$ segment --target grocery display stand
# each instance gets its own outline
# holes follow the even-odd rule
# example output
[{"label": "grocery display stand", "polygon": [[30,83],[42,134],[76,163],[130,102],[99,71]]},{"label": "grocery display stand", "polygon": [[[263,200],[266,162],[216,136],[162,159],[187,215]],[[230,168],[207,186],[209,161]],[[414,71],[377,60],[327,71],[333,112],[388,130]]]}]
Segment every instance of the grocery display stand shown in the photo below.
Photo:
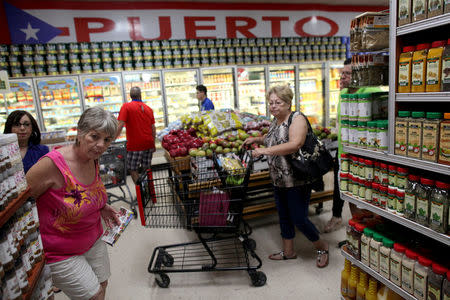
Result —
[{"label": "grocery display stand", "polygon": [[[28,187],[26,190],[19,195],[16,199],[12,200],[9,204],[0,214],[0,227],[2,227],[9,219],[25,202],[30,196],[30,191]],[[29,285],[29,290],[23,297],[24,300],[28,300],[31,299],[32,294],[35,288],[45,264],[45,260],[43,259],[36,264],[32,270],[32,274],[28,277]]]},{"label": "grocery display stand", "polygon": [[[410,103],[436,103],[442,107],[447,109],[450,102],[450,93],[446,92],[420,93],[396,93],[398,49],[401,43],[398,39],[405,39],[407,45],[408,38],[403,36],[412,33],[418,33],[441,26],[450,24],[450,13],[397,27],[397,1],[390,1],[390,46],[389,69],[389,100],[388,109],[389,131],[389,138],[388,151],[375,151],[349,146],[344,146],[343,151],[351,154],[389,162],[428,171],[447,176],[450,175],[450,166],[433,162],[402,156],[394,154],[395,144],[395,118],[397,109],[399,104]],[[364,201],[355,198],[347,193],[341,192],[341,197],[345,200],[367,210],[391,220],[418,233],[433,239],[447,246],[450,246],[450,236],[439,233],[427,227],[407,219]],[[349,254],[344,247],[341,250],[342,255],[363,270],[381,282],[404,298],[414,300],[416,298],[379,274]]]}]

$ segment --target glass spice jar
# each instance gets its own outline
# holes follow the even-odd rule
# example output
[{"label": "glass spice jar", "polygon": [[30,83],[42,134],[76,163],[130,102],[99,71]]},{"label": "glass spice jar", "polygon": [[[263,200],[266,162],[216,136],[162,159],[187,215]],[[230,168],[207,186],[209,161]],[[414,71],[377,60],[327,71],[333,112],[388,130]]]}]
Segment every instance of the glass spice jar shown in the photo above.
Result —
[{"label": "glass spice jar", "polygon": [[421,178],[420,183],[416,189],[417,199],[416,222],[427,227],[429,223],[430,199],[431,191],[434,185],[434,181],[426,178]]},{"label": "glass spice jar", "polygon": [[365,201],[370,203],[372,200],[372,182],[370,181],[366,181],[365,184]]},{"label": "glass spice jar", "polygon": [[405,189],[406,187],[408,172],[408,168],[402,167],[397,167],[396,180],[396,187],[399,189]]},{"label": "glass spice jar", "polygon": [[380,163],[380,181],[382,185],[387,186],[389,184],[388,173],[388,165],[384,163]]},{"label": "glass spice jar", "polygon": [[380,207],[385,209],[387,208],[388,198],[388,188],[385,186],[380,185],[379,190],[379,205]]},{"label": "glass spice jar", "polygon": [[398,186],[397,185],[396,179],[397,173],[397,167],[394,165],[388,165],[388,182],[389,186],[394,187]]},{"label": "glass spice jar", "polygon": [[408,178],[407,183],[405,191],[405,204],[404,215],[407,219],[415,221],[416,219],[416,208],[417,204],[416,195],[416,190],[417,186],[419,183],[420,177],[412,174],[408,176]]},{"label": "glass spice jar", "polygon": [[388,194],[387,209],[389,212],[394,213],[396,212],[396,190],[390,187],[388,189]]},{"label": "glass spice jar", "polygon": [[396,192],[396,214],[400,216],[403,216],[404,214],[404,205],[405,195],[405,191],[401,189],[397,189]]},{"label": "glass spice jar", "polygon": [[376,206],[380,206],[379,197],[380,197],[380,193],[379,188],[380,190],[380,184],[378,183],[373,182],[372,185],[372,199],[371,203]]},{"label": "glass spice jar", "polygon": [[365,176],[366,180],[370,181],[374,180],[374,165],[372,160],[366,159],[365,162]]}]

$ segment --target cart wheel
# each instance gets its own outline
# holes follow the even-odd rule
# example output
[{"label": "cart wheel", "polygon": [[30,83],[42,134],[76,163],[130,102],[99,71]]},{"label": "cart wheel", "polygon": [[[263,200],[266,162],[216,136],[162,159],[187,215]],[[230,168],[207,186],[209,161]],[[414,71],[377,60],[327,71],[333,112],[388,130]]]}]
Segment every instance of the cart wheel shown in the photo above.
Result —
[{"label": "cart wheel", "polygon": [[264,286],[266,282],[267,279],[266,274],[260,271],[255,271],[250,273],[249,273],[253,286],[258,287]]},{"label": "cart wheel", "polygon": [[162,257],[162,262],[164,266],[168,267],[172,267],[174,263],[174,260],[173,256],[167,253],[165,253]]},{"label": "cart wheel", "polygon": [[244,247],[246,250],[253,251],[256,249],[256,241],[250,238],[246,239],[243,242]]},{"label": "cart wheel", "polygon": [[157,273],[155,276],[155,281],[159,287],[163,288],[167,288],[170,284],[170,278],[164,273]]}]

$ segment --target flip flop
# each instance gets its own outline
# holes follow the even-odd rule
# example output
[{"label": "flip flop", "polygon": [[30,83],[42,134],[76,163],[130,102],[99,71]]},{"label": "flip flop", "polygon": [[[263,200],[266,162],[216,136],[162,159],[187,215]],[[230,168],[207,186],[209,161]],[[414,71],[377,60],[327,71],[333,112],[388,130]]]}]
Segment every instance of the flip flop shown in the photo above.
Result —
[{"label": "flip flop", "polygon": [[270,254],[268,258],[272,260],[284,260],[293,259],[297,259],[297,255],[296,255],[289,257],[285,256],[284,251],[280,251],[279,253]]},{"label": "flip flop", "polygon": [[[318,268],[323,268],[327,266],[329,262],[329,251],[327,250],[317,250],[317,255],[316,264]],[[319,265],[320,262],[323,255],[326,255],[326,259],[325,264],[321,265]]]}]

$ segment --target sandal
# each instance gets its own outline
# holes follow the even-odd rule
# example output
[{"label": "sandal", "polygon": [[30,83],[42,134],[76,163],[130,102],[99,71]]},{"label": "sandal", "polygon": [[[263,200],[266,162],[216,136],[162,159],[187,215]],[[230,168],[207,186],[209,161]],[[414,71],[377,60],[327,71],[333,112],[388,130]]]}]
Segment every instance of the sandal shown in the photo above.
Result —
[{"label": "sandal", "polygon": [[268,258],[272,260],[281,260],[296,259],[297,257],[297,255],[292,255],[294,256],[289,257],[284,254],[284,251],[280,251],[279,253],[270,254]]},{"label": "sandal", "polygon": [[[323,268],[327,266],[329,261],[329,251],[327,250],[317,250],[317,255],[316,264],[318,268]],[[320,263],[324,257],[326,259],[324,263],[320,264]]]}]

